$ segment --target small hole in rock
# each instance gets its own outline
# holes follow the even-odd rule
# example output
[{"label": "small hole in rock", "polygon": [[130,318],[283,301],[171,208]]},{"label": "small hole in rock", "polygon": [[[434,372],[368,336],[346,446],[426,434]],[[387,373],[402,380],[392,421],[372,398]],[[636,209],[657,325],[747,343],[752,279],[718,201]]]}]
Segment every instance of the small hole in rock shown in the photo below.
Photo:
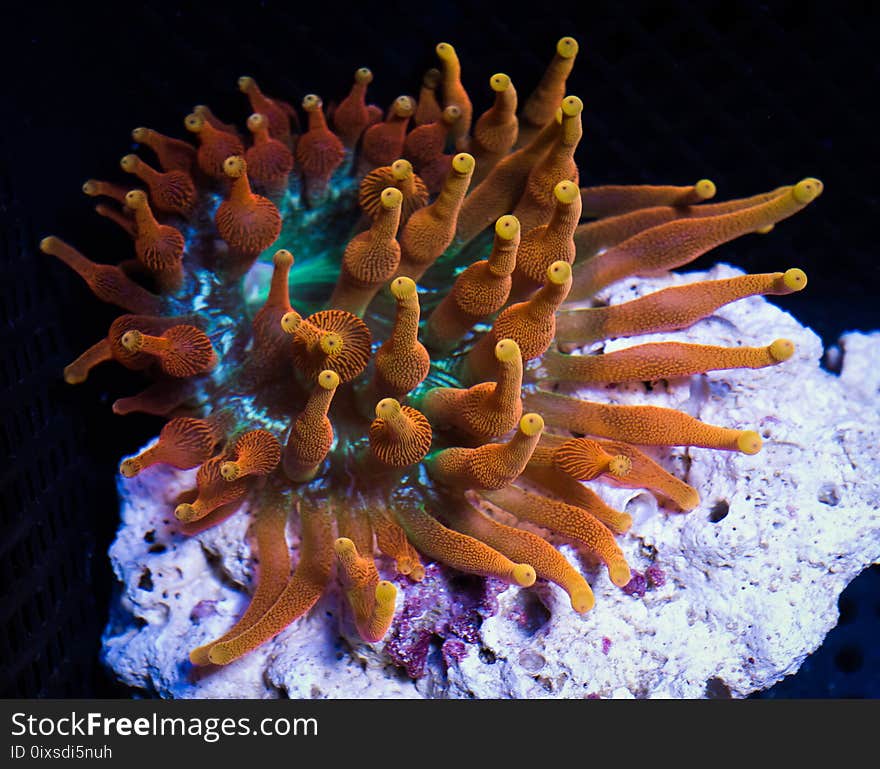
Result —
[{"label": "small hole in rock", "polygon": [[717,523],[724,519],[728,515],[729,509],[729,503],[725,500],[717,500],[710,509],[709,518],[710,522]]}]

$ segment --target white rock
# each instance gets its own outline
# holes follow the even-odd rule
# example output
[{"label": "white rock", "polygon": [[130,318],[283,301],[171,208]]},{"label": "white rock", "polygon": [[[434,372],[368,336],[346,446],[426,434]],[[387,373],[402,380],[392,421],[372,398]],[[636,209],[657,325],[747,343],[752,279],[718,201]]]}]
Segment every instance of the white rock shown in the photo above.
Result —
[{"label": "white rock", "polygon": [[[110,553],[120,585],[119,599],[105,633],[104,658],[122,682],[168,697],[553,697],[674,698],[707,696],[707,682],[737,698],[767,687],[796,670],[837,622],[837,596],[860,571],[880,560],[880,408],[880,332],[847,334],[841,341],[843,368],[839,378],[818,367],[823,351],[818,337],[768,301],[756,297],[737,301],[685,331],[607,343],[607,351],[649,341],[673,340],[730,345],[763,345],[782,335],[796,341],[797,353],[783,365],[755,371],[726,371],[654,385],[649,396],[642,385],[579,389],[583,397],[617,403],[648,403],[679,408],[709,423],[759,430],[766,444],[756,456],[694,448],[651,450],[654,456],[700,491],[702,503],[688,514],[667,512],[646,492],[595,486],[609,503],[634,515],[633,530],[618,539],[632,568],[640,573],[653,563],[664,572],[666,583],[634,598],[612,585],[605,571],[586,567],[566,545],[563,552],[585,573],[595,592],[596,607],[583,618],[574,614],[564,593],[553,585],[528,591],[546,604],[550,618],[530,636],[516,620],[524,595],[512,587],[500,595],[500,610],[481,626],[482,648],[472,644],[445,676],[432,673],[417,682],[410,681],[382,655],[382,644],[368,645],[353,639],[338,590],[332,590],[304,617],[263,647],[224,668],[198,674],[186,661],[191,648],[223,633],[243,611],[252,577],[247,512],[240,512],[216,528],[190,538],[173,533],[173,498],[192,482],[193,474],[155,466],[134,480],[119,479],[123,521]],[[708,272],[623,281],[604,293],[612,304],[670,285],[742,274],[721,264]]]}]

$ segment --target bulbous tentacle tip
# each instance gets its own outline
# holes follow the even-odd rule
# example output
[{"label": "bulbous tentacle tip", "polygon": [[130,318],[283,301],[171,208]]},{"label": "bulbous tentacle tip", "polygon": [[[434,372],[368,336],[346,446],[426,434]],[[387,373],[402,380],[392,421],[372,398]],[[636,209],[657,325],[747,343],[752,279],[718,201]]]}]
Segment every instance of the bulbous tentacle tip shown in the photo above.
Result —
[{"label": "bulbous tentacle tip", "polygon": [[373,79],[373,73],[368,67],[362,67],[355,70],[354,80],[359,84],[365,85],[371,83]]},{"label": "bulbous tentacle tip", "polygon": [[132,210],[137,210],[143,208],[147,203],[147,198],[145,193],[142,190],[136,189],[128,191],[125,195],[125,203],[126,207]]},{"label": "bulbous tentacle tip", "polygon": [[792,195],[797,202],[803,204],[807,204],[813,201],[823,192],[824,186],[819,179],[808,177],[798,182],[792,189]]},{"label": "bulbous tentacle tip", "polygon": [[784,338],[780,338],[773,341],[768,348],[768,352],[775,361],[779,362],[783,362],[791,358],[795,351],[796,347],[793,341]]},{"label": "bulbous tentacle tip", "polygon": [[294,310],[291,310],[283,315],[280,321],[280,325],[283,331],[288,334],[294,334],[301,325],[303,321],[302,316]]},{"label": "bulbous tentacle tip", "polygon": [[247,165],[245,158],[239,155],[234,155],[226,158],[223,163],[223,169],[225,174],[232,179],[237,179],[246,173]]},{"label": "bulbous tentacle tip", "polygon": [[715,183],[708,179],[700,179],[694,186],[694,191],[697,197],[702,200],[712,199],[716,195],[717,189]]},{"label": "bulbous tentacle tip", "polygon": [[136,155],[130,153],[122,157],[120,161],[120,167],[125,171],[130,173],[134,171],[139,164],[140,160]]},{"label": "bulbous tentacle tip", "polygon": [[750,430],[745,430],[737,437],[736,444],[740,452],[750,455],[758,454],[762,447],[762,439],[758,433]]},{"label": "bulbous tentacle tip", "polygon": [[148,128],[144,127],[138,127],[133,129],[131,134],[132,138],[135,142],[142,143],[148,138],[150,132]]},{"label": "bulbous tentacle tip", "polygon": [[402,95],[396,98],[392,106],[392,110],[395,115],[402,118],[409,117],[414,113],[416,106],[414,101],[410,96]]},{"label": "bulbous tentacle tip", "polygon": [[303,98],[302,107],[306,112],[312,112],[321,109],[323,103],[321,97],[315,94],[308,94]]},{"label": "bulbous tentacle tip", "polygon": [[139,352],[143,348],[144,342],[144,336],[142,332],[135,329],[133,329],[123,334],[120,339],[120,343],[125,350],[131,353]]},{"label": "bulbous tentacle tip", "polygon": [[396,399],[388,397],[383,399],[378,402],[375,408],[375,413],[377,418],[388,419],[401,412],[401,404]]},{"label": "bulbous tentacle tip", "polygon": [[433,67],[430,68],[424,73],[422,83],[425,88],[435,89],[442,79],[442,72],[438,69]]},{"label": "bulbous tentacle tip", "polygon": [[573,37],[567,36],[561,38],[557,43],[556,50],[557,54],[563,58],[572,58],[579,52],[579,44]]},{"label": "bulbous tentacle tip", "polygon": [[194,112],[189,114],[188,114],[184,120],[184,125],[187,130],[193,133],[199,133],[204,129],[205,123],[205,119],[201,116]]},{"label": "bulbous tentacle tip", "polygon": [[570,117],[574,117],[578,115],[583,111],[584,105],[582,100],[578,97],[573,95],[568,95],[562,101],[561,108],[563,115]]},{"label": "bulbous tentacle tip", "polygon": [[266,116],[261,113],[253,113],[248,118],[246,122],[247,127],[253,134],[268,126],[268,122]]},{"label": "bulbous tentacle tip", "polygon": [[63,372],[63,377],[66,384],[73,385],[80,384],[86,381],[87,377],[87,373],[77,367],[67,366]]},{"label": "bulbous tentacle tip", "polygon": [[246,94],[253,88],[256,83],[252,77],[248,76],[243,76],[238,78],[237,84],[240,91]]},{"label": "bulbous tentacle tip", "polygon": [[417,286],[415,282],[412,278],[401,276],[393,280],[390,285],[390,290],[395,299],[402,301],[415,296],[417,292]]},{"label": "bulbous tentacle tip", "polygon": [[350,538],[344,537],[339,537],[334,541],[333,546],[335,554],[339,557],[357,555],[357,550],[355,544]]},{"label": "bulbous tentacle tip", "polygon": [[808,280],[806,273],[802,270],[798,268],[789,268],[783,275],[783,282],[786,287],[793,291],[799,291],[806,287]]},{"label": "bulbous tentacle tip", "polygon": [[578,185],[568,180],[563,180],[556,184],[553,191],[556,200],[564,204],[570,204],[574,202],[576,198],[580,196],[580,190]]},{"label": "bulbous tentacle tip", "polygon": [[208,655],[209,662],[216,665],[226,665],[234,659],[234,655],[226,643],[221,642],[216,644],[209,650]]},{"label": "bulbous tentacle tip", "polygon": [[389,187],[384,189],[380,196],[381,205],[388,210],[392,210],[401,206],[403,199],[403,195],[401,191],[395,187]]},{"label": "bulbous tentacle tip", "polygon": [[515,565],[512,571],[512,577],[516,584],[522,587],[530,587],[535,583],[537,576],[535,570],[531,565],[524,563],[520,563]]},{"label": "bulbous tentacle tip", "polygon": [[288,249],[280,249],[273,255],[273,264],[276,269],[286,269],[291,267],[294,263],[294,256]]},{"label": "bulbous tentacle tip", "polygon": [[570,596],[571,605],[574,611],[579,614],[584,614],[590,611],[595,606],[595,599],[591,590],[586,589],[573,590]]},{"label": "bulbous tentacle tip", "polygon": [[450,44],[443,42],[436,45],[435,51],[438,56],[443,62],[453,60],[457,57],[454,47]]},{"label": "bulbous tentacle tip", "polygon": [[60,240],[54,236],[47,236],[40,240],[39,248],[42,252],[50,255],[54,255],[54,251],[59,247]]},{"label": "bulbous tentacle tip", "polygon": [[394,179],[398,181],[402,181],[412,176],[414,171],[411,162],[405,159],[397,159],[391,166],[391,172]]},{"label": "bulbous tentacle tip", "polygon": [[83,183],[82,188],[83,193],[91,197],[96,197],[99,193],[97,184],[95,180],[90,179]]},{"label": "bulbous tentacle tip", "polygon": [[220,471],[221,476],[225,481],[230,482],[238,479],[242,474],[239,465],[233,461],[228,461],[221,464]]},{"label": "bulbous tentacle tip", "polygon": [[506,91],[511,86],[511,79],[506,73],[495,73],[489,80],[490,87],[494,92],[499,93]]},{"label": "bulbous tentacle tip", "polygon": [[631,458],[623,454],[612,456],[608,466],[608,472],[613,476],[620,478],[626,477],[630,472],[632,468],[632,462]]},{"label": "bulbous tentacle tip", "polygon": [[468,153],[459,153],[453,157],[452,166],[453,170],[460,174],[467,174],[472,172],[475,166],[475,158]]},{"label": "bulbous tentacle tip", "polygon": [[546,277],[548,281],[556,285],[562,285],[571,278],[572,272],[571,265],[563,260],[559,260],[552,263],[547,269]]},{"label": "bulbous tentacle tip", "polygon": [[501,216],[496,222],[495,227],[495,233],[502,239],[510,241],[515,239],[520,233],[520,223],[517,217],[511,214]]},{"label": "bulbous tentacle tip", "polygon": [[185,523],[195,519],[197,516],[197,511],[190,503],[183,503],[176,506],[174,513],[175,517],[180,521]]},{"label": "bulbous tentacle tip", "polygon": [[120,464],[119,469],[120,474],[129,479],[137,476],[142,469],[141,463],[135,458],[130,458],[125,460]]},{"label": "bulbous tentacle tip", "polygon": [[519,430],[528,437],[532,437],[537,435],[543,431],[544,427],[544,420],[540,414],[532,412],[522,416],[519,423]]},{"label": "bulbous tentacle tip", "polygon": [[495,356],[498,361],[504,363],[513,361],[521,355],[520,347],[516,341],[512,339],[506,338],[497,342],[495,346]]},{"label": "bulbous tentacle tip", "polygon": [[336,371],[325,369],[317,376],[317,384],[322,388],[326,390],[334,390],[340,385],[340,378]]},{"label": "bulbous tentacle tip", "polygon": [[620,560],[608,564],[608,568],[609,576],[613,584],[619,587],[624,587],[629,583],[632,578],[631,570],[625,561]]},{"label": "bulbous tentacle tip", "polygon": [[[338,332],[327,332],[320,338],[319,345],[321,349],[326,355],[331,356],[339,353],[343,350],[344,342],[343,338]],[[333,389],[328,387],[327,389]]]}]

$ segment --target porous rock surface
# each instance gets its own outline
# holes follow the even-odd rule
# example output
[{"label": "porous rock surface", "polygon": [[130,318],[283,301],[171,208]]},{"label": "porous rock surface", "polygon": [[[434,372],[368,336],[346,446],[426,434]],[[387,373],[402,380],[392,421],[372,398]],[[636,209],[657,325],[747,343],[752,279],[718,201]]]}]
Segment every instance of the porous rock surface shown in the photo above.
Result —
[{"label": "porous rock surface", "polygon": [[[822,341],[788,314],[762,298],[748,298],[730,305],[685,331],[606,343],[606,351],[648,341],[674,340],[727,345],[761,345],[785,336],[798,345],[794,357],[780,366],[759,370],[727,371],[655,384],[576,389],[582,397],[618,403],[647,403],[678,408],[710,423],[758,430],[764,438],[764,450],[753,456],[695,448],[648,451],[700,492],[701,505],[687,514],[664,510],[648,492],[594,486],[610,504],[633,514],[634,527],[618,540],[636,576],[625,591],[613,585],[605,572],[562,545],[563,552],[584,572],[595,593],[596,605],[585,617],[574,614],[563,590],[551,585],[486,591],[490,599],[466,608],[467,623],[441,613],[455,613],[455,574],[430,565],[428,575],[439,595],[423,606],[425,590],[405,589],[398,593],[398,615],[387,639],[395,638],[395,650],[359,641],[337,588],[327,593],[308,614],[264,646],[224,668],[195,670],[187,660],[188,650],[225,632],[244,610],[253,574],[246,507],[219,526],[189,539],[176,533],[172,509],[177,493],[194,485],[194,473],[157,466],[130,480],[119,478],[123,520],[110,553],[120,590],[104,637],[104,660],[122,682],[162,697],[270,697],[689,698],[749,695],[795,672],[837,621],[837,596],[858,573],[880,559],[880,332],[848,334],[841,339],[842,371],[838,376],[821,369]],[[604,292],[601,298],[615,304],[669,285],[742,274],[720,264],[710,271],[622,281]],[[421,676],[413,681],[401,666],[401,645],[422,655],[406,668]],[[419,643],[406,647],[407,633],[422,632]]]}]

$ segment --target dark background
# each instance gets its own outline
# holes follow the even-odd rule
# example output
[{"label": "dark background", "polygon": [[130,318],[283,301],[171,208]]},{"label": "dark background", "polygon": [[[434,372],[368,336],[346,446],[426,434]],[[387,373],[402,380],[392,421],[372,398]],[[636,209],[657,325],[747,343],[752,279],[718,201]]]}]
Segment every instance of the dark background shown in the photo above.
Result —
[{"label": "dark background", "polygon": [[[86,178],[123,180],[117,160],[131,149],[130,132],[138,124],[183,137],[182,119],[196,103],[208,103],[221,118],[242,124],[249,111],[235,84],[241,74],[254,75],[266,93],[297,103],[310,91],[330,100],[345,95],[356,66],[373,68],[372,100],[385,107],[400,93],[417,93],[422,71],[435,64],[433,48],[442,39],[454,44],[463,60],[465,81],[478,111],[488,105],[487,78],[499,70],[511,75],[522,99],[532,90],[561,35],[574,35],[582,46],[569,90],[585,99],[584,137],[577,157],[583,183],[689,183],[706,176],[717,182],[719,199],[761,192],[812,174],[825,182],[825,194],[807,210],[765,236],[748,236],[702,257],[697,269],[723,259],[755,272],[802,266],[811,277],[807,291],[778,301],[831,345],[843,331],[880,328],[880,269],[873,229],[878,218],[876,134],[879,14],[875,2],[671,2],[532,3],[528,8],[468,2],[298,4],[266,1],[225,7],[210,3],[26,3],[4,11],[4,82],[0,177],[2,209],[2,419],[0,423],[0,585],[0,696],[130,696],[106,676],[97,660],[113,579],[105,553],[118,519],[114,477],[118,459],[158,432],[160,421],[143,416],[113,417],[111,401],[138,390],[141,380],[108,364],[78,387],[65,386],[59,375],[65,365],[104,334],[116,311],[95,301],[76,277],[36,248],[41,236],[55,233],[101,263],[130,257],[131,243],[110,223],[97,216],[79,187]],[[841,623],[798,675],[773,688],[768,696],[880,696],[878,573],[876,567],[857,579],[841,600]]]}]

